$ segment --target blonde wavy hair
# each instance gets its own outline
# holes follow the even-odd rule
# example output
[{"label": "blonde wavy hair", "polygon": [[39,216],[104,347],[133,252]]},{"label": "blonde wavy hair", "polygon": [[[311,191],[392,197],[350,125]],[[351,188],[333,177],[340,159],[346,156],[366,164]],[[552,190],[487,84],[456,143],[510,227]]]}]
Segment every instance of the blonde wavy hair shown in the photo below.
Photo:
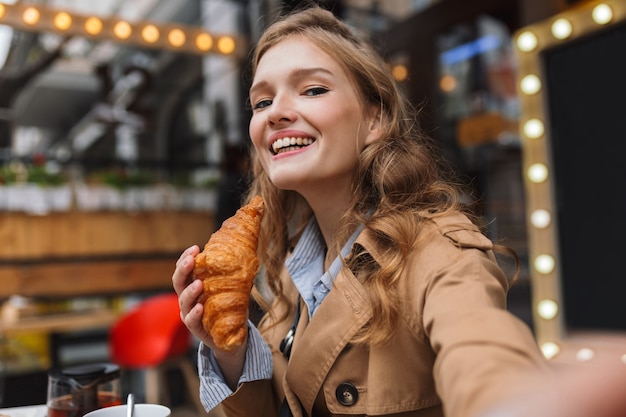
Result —
[{"label": "blonde wavy hair", "polygon": [[[387,339],[398,319],[399,296],[396,292],[396,283],[403,270],[403,262],[414,243],[422,220],[451,211],[466,211],[461,198],[465,194],[456,181],[446,178],[451,171],[443,167],[431,139],[422,132],[416,122],[418,114],[401,92],[382,57],[371,46],[331,13],[319,7],[311,7],[282,17],[267,29],[257,43],[251,62],[253,75],[260,60],[267,51],[281,41],[292,36],[303,36],[338,62],[353,82],[364,108],[373,106],[378,109],[383,132],[380,138],[364,149],[360,155],[352,183],[352,198],[341,220],[335,242],[328,247],[336,254],[358,225],[362,224],[376,239],[384,261],[377,265],[364,253],[355,253],[346,263],[353,269],[356,264],[365,278],[374,311],[373,318],[360,340],[377,343]],[[273,304],[285,304],[280,317],[272,317],[271,322],[275,323],[285,319],[295,300],[289,300],[284,296],[280,276],[286,257],[295,244],[312,213],[306,201],[298,193],[279,189],[272,184],[252,149],[253,180],[248,197],[261,194],[266,202],[266,210],[259,239],[259,257],[263,266],[265,290],[270,290]],[[257,301],[270,313],[269,302],[256,288],[253,293]]]}]

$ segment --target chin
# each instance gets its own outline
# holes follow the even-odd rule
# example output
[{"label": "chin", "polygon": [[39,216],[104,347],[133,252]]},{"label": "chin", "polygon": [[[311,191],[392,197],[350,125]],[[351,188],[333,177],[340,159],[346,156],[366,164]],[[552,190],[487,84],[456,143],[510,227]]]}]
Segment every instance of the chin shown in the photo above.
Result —
[{"label": "chin", "polygon": [[311,175],[306,175],[302,169],[298,169],[296,174],[294,171],[296,170],[282,170],[279,172],[274,172],[269,175],[270,181],[278,188],[282,190],[296,190],[308,181]]},{"label": "chin", "polygon": [[294,181],[287,181],[273,180],[272,178],[272,184],[279,189],[285,191],[297,191],[298,186],[297,188],[298,183],[294,183]]}]

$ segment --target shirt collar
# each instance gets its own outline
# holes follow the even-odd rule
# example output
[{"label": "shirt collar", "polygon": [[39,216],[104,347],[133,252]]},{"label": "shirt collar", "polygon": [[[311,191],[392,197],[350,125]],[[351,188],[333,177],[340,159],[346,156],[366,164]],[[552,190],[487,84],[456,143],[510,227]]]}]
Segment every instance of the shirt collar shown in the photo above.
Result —
[{"label": "shirt collar", "polygon": [[324,272],[324,262],[326,247],[324,240],[315,218],[313,216],[305,228],[292,253],[287,259],[285,265],[295,285],[306,304],[311,316],[322,300],[318,299],[314,296],[315,288],[321,282],[329,289],[343,264],[342,260],[351,252],[352,246],[363,228],[362,224],[356,229],[341,249],[341,257],[337,256],[332,263],[328,271]]}]

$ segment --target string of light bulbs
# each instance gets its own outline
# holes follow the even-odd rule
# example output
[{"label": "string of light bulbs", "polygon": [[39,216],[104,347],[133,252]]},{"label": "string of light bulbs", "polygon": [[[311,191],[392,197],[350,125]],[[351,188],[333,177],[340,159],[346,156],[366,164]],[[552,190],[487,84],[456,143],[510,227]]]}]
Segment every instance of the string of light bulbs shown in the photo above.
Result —
[{"label": "string of light bulbs", "polygon": [[10,4],[0,3],[0,24],[10,26],[19,30],[41,32],[50,32],[70,36],[81,36],[96,40],[110,40],[118,43],[144,47],[164,49],[202,55],[206,54],[237,55],[244,53],[245,41],[236,35],[210,33],[201,27],[162,22],[140,21],[132,22],[116,16],[104,17],[74,13],[66,10],[60,10],[33,4]]}]

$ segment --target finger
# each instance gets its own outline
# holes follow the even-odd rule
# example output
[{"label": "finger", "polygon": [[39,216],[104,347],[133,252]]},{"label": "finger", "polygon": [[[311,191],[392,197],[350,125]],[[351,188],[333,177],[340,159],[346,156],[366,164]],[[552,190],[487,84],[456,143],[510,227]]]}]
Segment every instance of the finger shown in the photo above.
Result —
[{"label": "finger", "polygon": [[177,262],[175,271],[172,276],[172,282],[175,292],[179,294],[192,282],[193,278],[191,275],[194,265],[194,258],[197,254],[197,246],[195,250],[188,250],[183,253]]},{"label": "finger", "polygon": [[194,280],[191,284],[186,287],[179,295],[179,304],[180,310],[182,315],[187,315],[190,310],[197,304],[198,304],[198,300],[203,290],[202,286],[202,282],[198,280]]},{"label": "finger", "polygon": [[199,247],[196,245],[192,245],[183,251],[176,263],[176,267],[180,266],[183,260],[190,256],[195,257],[199,252]]},{"label": "finger", "polygon": [[180,317],[183,321],[192,334],[193,334],[206,344],[211,344],[210,337],[204,328],[202,324],[203,307],[202,304],[196,303],[193,307],[188,313]]}]

